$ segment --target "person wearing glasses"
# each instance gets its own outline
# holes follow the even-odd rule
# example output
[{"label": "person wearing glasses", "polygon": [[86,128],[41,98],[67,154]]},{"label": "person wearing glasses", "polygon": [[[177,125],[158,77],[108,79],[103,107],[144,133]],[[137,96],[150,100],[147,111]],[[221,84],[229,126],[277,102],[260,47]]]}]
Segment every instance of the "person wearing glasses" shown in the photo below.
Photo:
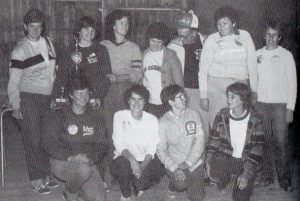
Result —
[{"label": "person wearing glasses", "polygon": [[166,112],[166,108],[164,106],[161,101],[160,95],[161,89],[171,84],[177,84],[183,87],[183,77],[180,62],[175,52],[165,47],[165,43],[167,42],[169,36],[169,32],[168,27],[164,24],[160,22],[155,22],[148,27],[147,32],[147,38],[149,46],[143,53],[143,60],[142,58],[143,66],[143,85],[148,89],[150,93],[150,97],[149,102],[148,111],[153,114],[159,118]]},{"label": "person wearing glasses", "polygon": [[192,201],[201,201],[204,197],[204,171],[202,157],[205,145],[205,135],[203,131],[201,119],[199,113],[187,107],[187,96],[184,90],[184,88],[178,85],[170,85],[161,91],[161,101],[168,106],[169,110],[159,120],[159,131],[160,141],[157,150],[157,155],[161,162],[164,164],[169,181],[169,197],[175,197],[177,191],[182,191],[186,190],[187,198]]}]

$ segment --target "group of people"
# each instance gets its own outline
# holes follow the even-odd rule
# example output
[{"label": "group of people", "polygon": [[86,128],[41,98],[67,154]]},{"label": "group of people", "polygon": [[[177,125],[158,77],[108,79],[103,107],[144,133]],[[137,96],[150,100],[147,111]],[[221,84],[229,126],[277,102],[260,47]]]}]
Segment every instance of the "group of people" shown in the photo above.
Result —
[{"label": "group of people", "polygon": [[193,11],[179,13],[176,20],[177,36],[169,41],[169,28],[161,22],[155,22],[148,26],[146,36],[148,47],[142,53],[138,45],[126,38],[130,27],[130,14],[121,10],[115,10],[105,18],[105,40],[99,42],[94,40],[96,33],[94,20],[90,17],[84,16],[76,22],[74,32],[75,44],[70,46],[66,53],[56,52],[52,40],[44,36],[45,16],[39,9],[29,9],[24,18],[25,36],[12,51],[9,71],[8,96],[13,109],[13,115],[21,125],[29,178],[34,189],[40,194],[51,193],[50,189],[59,186],[54,178],[64,181],[63,198],[67,201],[104,201],[114,179],[119,183],[121,194],[121,201],[131,201],[133,195],[141,196],[146,189],[159,182],[165,174],[169,178],[168,195],[172,198],[176,196],[176,192],[186,190],[187,198],[192,201],[202,201],[205,196],[204,186],[207,179],[222,191],[230,181],[234,181],[232,196],[234,201],[250,200],[253,190],[254,184],[265,186],[274,182],[272,158],[273,149],[276,155],[275,162],[279,185],[286,191],[292,191],[287,144],[288,124],[292,122],[296,99],[297,83],[295,62],[291,53],[278,44],[283,36],[280,22],[272,20],[265,25],[263,34],[266,46],[256,51],[251,36],[247,31],[239,29],[239,19],[237,11],[228,6],[223,6],[215,11],[215,23],[217,32],[205,37],[198,31],[199,21]]}]

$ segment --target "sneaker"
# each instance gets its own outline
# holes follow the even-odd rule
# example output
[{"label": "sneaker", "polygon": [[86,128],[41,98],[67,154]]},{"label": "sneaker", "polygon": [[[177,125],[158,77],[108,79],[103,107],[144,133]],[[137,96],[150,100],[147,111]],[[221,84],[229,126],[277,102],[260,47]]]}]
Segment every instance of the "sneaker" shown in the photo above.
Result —
[{"label": "sneaker", "polygon": [[49,188],[55,188],[59,187],[58,181],[57,183],[54,179],[50,178],[52,179],[48,179],[45,184],[47,184],[45,185]]},{"label": "sneaker", "polygon": [[144,194],[144,190],[143,192],[142,190],[138,192],[137,197],[139,197],[143,195]]},{"label": "sneaker", "polygon": [[41,179],[37,179],[39,180],[35,180],[31,181],[32,186],[35,191],[39,194],[43,195],[51,193],[51,192],[43,183]]},{"label": "sneaker", "polygon": [[173,199],[176,198],[176,191],[174,191],[168,190],[168,197]]},{"label": "sneaker", "polygon": [[131,197],[126,198],[122,196],[121,195],[120,201],[132,201]]}]

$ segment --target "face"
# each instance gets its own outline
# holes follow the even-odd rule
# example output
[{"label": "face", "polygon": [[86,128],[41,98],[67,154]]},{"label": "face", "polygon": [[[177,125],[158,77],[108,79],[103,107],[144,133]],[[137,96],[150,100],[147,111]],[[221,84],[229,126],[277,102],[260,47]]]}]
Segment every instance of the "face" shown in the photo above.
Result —
[{"label": "face", "polygon": [[220,18],[217,22],[217,28],[221,36],[227,36],[232,35],[234,34],[234,30],[236,25],[236,23],[232,23],[232,21],[227,17],[223,17],[225,18]]},{"label": "face", "polygon": [[233,93],[229,91],[227,95],[227,102],[230,109],[236,109],[240,107],[243,107],[243,103],[240,98],[240,96]]},{"label": "face", "polygon": [[88,104],[90,96],[89,91],[88,89],[83,89],[81,90],[74,90],[73,95],[72,93],[73,104],[79,106],[84,107]]},{"label": "face", "polygon": [[145,104],[145,101],[143,97],[133,92],[129,99],[128,104],[129,102],[129,109],[133,112],[142,112],[144,108]]},{"label": "face", "polygon": [[35,41],[39,40],[40,37],[42,32],[43,27],[42,22],[36,22],[34,23],[30,23],[26,25],[24,25],[25,29],[27,32],[27,38],[28,38],[33,41]]},{"label": "face", "polygon": [[187,97],[185,93],[179,92],[181,93],[179,93],[175,96],[174,101],[171,101],[171,106],[176,108],[177,109],[185,109],[186,107]]},{"label": "face", "polygon": [[190,35],[192,34],[193,30],[190,28],[177,28],[177,33],[178,35],[183,37],[186,38]]},{"label": "face", "polygon": [[149,46],[151,51],[160,51],[162,49],[163,45],[163,41],[159,39],[154,38],[150,38],[149,42]]},{"label": "face", "polygon": [[265,37],[264,37],[266,44],[266,48],[269,49],[274,49],[278,47],[279,43],[279,42],[281,38],[277,30],[271,29],[273,28],[268,28],[265,34]]},{"label": "face", "polygon": [[89,42],[92,41],[95,36],[95,29],[92,27],[84,27],[80,30],[79,34],[80,40],[89,41]]},{"label": "face", "polygon": [[128,33],[129,27],[129,21],[127,17],[122,17],[124,18],[115,21],[115,24],[113,28],[116,34],[124,35],[124,36]]}]

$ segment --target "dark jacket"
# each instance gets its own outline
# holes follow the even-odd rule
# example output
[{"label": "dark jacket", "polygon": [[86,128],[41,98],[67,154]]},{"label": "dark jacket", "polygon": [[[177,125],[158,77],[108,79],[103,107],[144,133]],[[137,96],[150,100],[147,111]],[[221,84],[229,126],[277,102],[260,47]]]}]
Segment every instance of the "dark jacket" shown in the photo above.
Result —
[{"label": "dark jacket", "polygon": [[[265,132],[262,117],[257,113],[251,109],[249,111],[250,114],[244,148],[242,154],[242,158],[244,162],[244,171],[249,178],[254,176],[254,174],[261,166]],[[224,157],[232,157],[233,149],[231,145],[229,123],[229,119],[234,117],[230,116],[229,108],[224,108],[217,114],[214,122],[212,130],[210,134],[208,143],[206,147],[206,163],[210,163],[216,155]]]}]

